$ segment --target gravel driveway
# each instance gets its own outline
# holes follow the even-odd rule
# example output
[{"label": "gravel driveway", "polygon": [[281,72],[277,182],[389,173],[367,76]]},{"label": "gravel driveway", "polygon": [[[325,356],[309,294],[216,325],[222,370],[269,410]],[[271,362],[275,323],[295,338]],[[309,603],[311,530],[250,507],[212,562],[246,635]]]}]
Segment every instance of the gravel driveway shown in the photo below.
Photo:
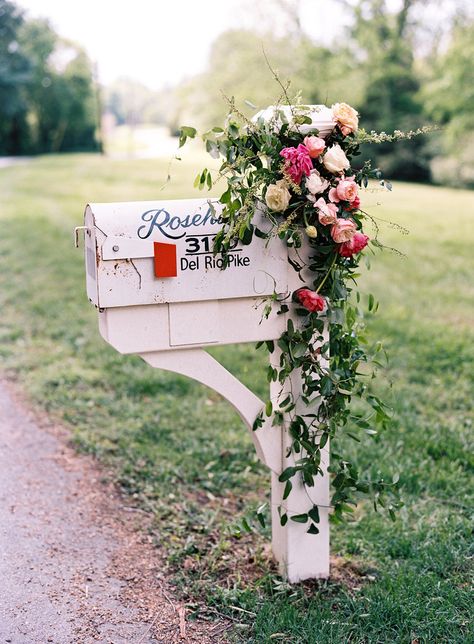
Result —
[{"label": "gravel driveway", "polygon": [[185,610],[174,597],[164,573],[159,551],[151,545],[146,529],[146,515],[129,506],[112,486],[102,483],[103,474],[91,459],[77,455],[68,445],[65,431],[53,426],[44,418],[27,410],[10,385],[0,380],[0,641],[16,644],[130,643],[141,644],[156,642],[223,642],[226,625],[201,622],[187,622]]}]

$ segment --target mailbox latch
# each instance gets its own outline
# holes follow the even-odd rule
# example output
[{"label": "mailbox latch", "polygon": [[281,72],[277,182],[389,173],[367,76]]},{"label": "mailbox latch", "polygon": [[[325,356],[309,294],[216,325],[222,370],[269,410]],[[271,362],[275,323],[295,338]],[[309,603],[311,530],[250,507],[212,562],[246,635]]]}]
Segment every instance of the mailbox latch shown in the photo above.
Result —
[{"label": "mailbox latch", "polygon": [[90,234],[90,229],[86,226],[79,226],[74,228],[74,236],[75,248],[79,248],[79,231],[83,230],[88,232],[89,236]]}]

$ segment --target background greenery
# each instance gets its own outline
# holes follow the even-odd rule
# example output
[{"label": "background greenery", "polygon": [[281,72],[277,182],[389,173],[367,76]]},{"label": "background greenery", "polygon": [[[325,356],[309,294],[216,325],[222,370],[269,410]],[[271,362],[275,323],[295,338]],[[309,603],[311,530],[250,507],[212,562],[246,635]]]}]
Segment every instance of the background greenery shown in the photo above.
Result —
[{"label": "background greenery", "polygon": [[[206,71],[196,77],[156,92],[132,79],[121,78],[109,86],[98,88],[91,63],[79,45],[62,40],[46,21],[25,19],[11,0],[0,0],[0,154],[96,149],[101,146],[114,122],[119,125],[159,124],[175,133],[180,125],[208,127],[222,124],[227,108],[220,93],[235,97],[238,108],[251,115],[254,111],[245,100],[260,108],[274,103],[279,93],[262,51],[283,79],[292,79],[291,95],[301,90],[302,100],[309,103],[349,102],[362,113],[364,127],[377,130],[414,129],[423,124],[436,124],[443,128],[440,136],[403,142],[395,147],[383,145],[376,150],[377,162],[390,178],[472,187],[474,183],[474,14],[471,0],[451,0],[440,5],[436,0],[333,0],[343,6],[347,26],[334,29],[334,37],[321,43],[312,34],[312,26],[306,23],[300,0],[241,0],[241,12],[235,16],[235,28],[219,35],[213,43]],[[213,35],[206,32],[206,18],[204,10],[199,36],[212,39]],[[327,17],[333,8],[322,0],[319,9]],[[102,111],[107,115],[102,131],[98,126]]]},{"label": "background greenery", "polygon": [[22,11],[13,3],[8,0],[0,0],[0,155],[11,155],[78,150],[96,150],[100,147],[97,129],[100,118],[98,114],[98,93],[94,83],[92,65],[82,47],[58,36],[47,20],[38,19],[24,20]]},{"label": "background greenery", "polygon": [[[96,315],[85,298],[83,254],[73,248],[72,227],[81,224],[83,204],[89,201],[118,201],[192,196],[191,181],[204,159],[192,153],[174,166],[172,183],[165,192],[158,192],[167,171],[167,161],[116,161],[92,155],[48,156],[0,171],[3,205],[0,214],[0,369],[19,381],[33,401],[70,427],[77,447],[98,456],[124,491],[155,516],[152,536],[167,557],[178,588],[191,608],[215,618],[222,614],[233,620],[229,638],[247,642],[472,642],[472,516],[472,451],[474,348],[472,317],[474,260],[472,222],[472,192],[394,182],[394,194],[367,191],[362,202],[371,213],[409,228],[408,237],[384,224],[383,241],[400,249],[407,257],[385,253],[373,259],[373,270],[361,277],[362,290],[373,292],[382,304],[376,317],[367,314],[370,335],[383,339],[391,355],[390,370],[375,385],[394,406],[394,423],[380,442],[369,440],[351,446],[365,469],[381,462],[384,475],[399,472],[406,506],[394,524],[362,505],[351,523],[332,529],[333,579],[289,589],[275,574],[268,553],[268,535],[253,534],[238,539],[225,529],[269,490],[268,472],[256,461],[250,439],[237,415],[215,393],[187,379],[149,368],[139,358],[121,356],[99,338]],[[265,353],[243,344],[213,350],[220,360],[260,396],[265,397]]]}]

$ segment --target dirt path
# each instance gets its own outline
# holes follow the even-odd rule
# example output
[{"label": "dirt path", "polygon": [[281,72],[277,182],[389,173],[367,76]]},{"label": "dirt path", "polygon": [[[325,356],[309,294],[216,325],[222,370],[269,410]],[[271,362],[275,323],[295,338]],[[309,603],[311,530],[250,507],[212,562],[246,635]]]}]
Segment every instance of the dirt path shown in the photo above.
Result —
[{"label": "dirt path", "polygon": [[150,543],[146,533],[146,515],[127,507],[114,488],[101,483],[101,472],[89,458],[76,455],[67,445],[67,437],[61,429],[45,426],[46,420],[29,412],[7,384],[0,380],[0,643],[25,644],[87,644],[95,642],[141,644],[183,642],[223,642],[226,625],[187,621],[184,609],[174,597],[163,574],[159,553]]}]

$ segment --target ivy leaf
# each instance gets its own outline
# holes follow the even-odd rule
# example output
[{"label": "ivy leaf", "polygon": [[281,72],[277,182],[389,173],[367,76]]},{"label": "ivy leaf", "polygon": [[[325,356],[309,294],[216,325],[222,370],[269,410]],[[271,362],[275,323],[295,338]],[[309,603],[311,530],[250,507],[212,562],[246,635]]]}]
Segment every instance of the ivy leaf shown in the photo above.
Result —
[{"label": "ivy leaf", "polygon": [[278,480],[281,482],[285,482],[287,481],[294,476],[296,472],[296,468],[292,466],[289,466],[281,473]]},{"label": "ivy leaf", "polygon": [[286,483],[283,494],[283,500],[286,500],[291,492],[293,486],[290,480],[289,479]]},{"label": "ivy leaf", "polygon": [[292,353],[295,358],[299,358],[305,355],[305,354],[307,350],[307,345],[302,343],[297,343],[292,349]]},{"label": "ivy leaf", "polygon": [[308,527],[307,533],[316,535],[320,532],[316,525],[315,525],[312,523],[309,528]]},{"label": "ivy leaf", "polygon": [[293,521],[299,523],[306,523],[308,520],[308,515],[307,513],[303,513],[301,514],[293,515],[289,518]]},{"label": "ivy leaf", "polygon": [[187,138],[195,138],[197,131],[195,128],[187,126],[182,126],[179,131],[179,147],[182,147],[186,142]]},{"label": "ivy leaf", "polygon": [[308,512],[308,516],[311,518],[314,523],[319,523],[320,521],[320,516],[318,507],[315,504],[312,509]]}]

